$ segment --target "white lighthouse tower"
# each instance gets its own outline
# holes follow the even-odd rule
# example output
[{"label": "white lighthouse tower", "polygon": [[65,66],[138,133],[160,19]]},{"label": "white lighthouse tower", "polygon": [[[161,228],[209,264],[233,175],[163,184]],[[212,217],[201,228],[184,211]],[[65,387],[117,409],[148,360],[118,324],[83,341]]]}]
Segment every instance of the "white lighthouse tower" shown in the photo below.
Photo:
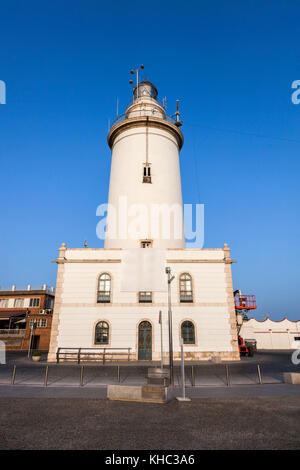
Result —
[{"label": "white lighthouse tower", "polygon": [[[239,360],[239,355],[231,270],[232,261],[228,244],[218,248],[186,248],[182,220],[182,198],[179,159],[179,153],[183,143],[178,108],[175,120],[166,115],[165,107],[159,102],[157,88],[149,80],[137,81],[131,104],[127,107],[126,112],[113,123],[108,135],[108,143],[112,152],[111,170],[106,225],[105,248],[84,247],[78,248],[68,247],[63,242],[59,250],[56,290],[48,361],[55,361],[61,352],[61,357],[84,357],[84,351],[97,357],[123,357],[124,351],[129,360],[161,360],[161,344],[166,359],[169,350],[168,333],[168,298],[166,290],[138,283],[136,288],[125,289],[123,285],[129,276],[124,276],[124,269],[128,264],[136,279],[142,278],[139,263],[129,263],[125,253],[138,253],[138,261],[154,256],[155,252],[164,252],[164,266],[170,268],[173,281],[171,285],[172,309],[173,359],[179,359],[182,339],[186,358],[190,360]],[[133,236],[132,225],[137,225],[136,216],[140,216],[139,231]],[[157,278],[146,265],[146,272],[151,281]],[[169,234],[164,232],[166,220],[169,224]],[[167,287],[167,277],[160,283]],[[134,250],[147,247],[154,248],[147,250]],[[165,269],[158,269],[165,277]],[[158,265],[156,258],[152,264]]]},{"label": "white lighthouse tower", "polygon": [[[135,87],[133,93],[133,100],[128,106],[124,115],[113,123],[108,135],[108,143],[112,152],[112,159],[109,192],[109,204],[107,218],[107,235],[105,239],[105,248],[131,248],[140,247],[142,243],[147,244],[154,248],[185,248],[182,211],[182,199],[179,157],[179,153],[183,143],[183,137],[180,127],[180,121],[167,116],[163,105],[159,103],[157,89],[150,81],[144,80]],[[131,230],[134,224],[134,218],[141,215],[140,225],[137,236],[133,234]]]}]

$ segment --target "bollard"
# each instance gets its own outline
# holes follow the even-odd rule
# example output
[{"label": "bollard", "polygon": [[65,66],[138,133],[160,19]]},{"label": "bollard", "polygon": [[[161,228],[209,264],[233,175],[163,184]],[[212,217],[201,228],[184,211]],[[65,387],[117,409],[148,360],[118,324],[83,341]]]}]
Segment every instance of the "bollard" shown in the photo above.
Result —
[{"label": "bollard", "polygon": [[227,386],[230,386],[230,378],[229,371],[229,367],[226,363],[225,367],[226,369],[226,378]]},{"label": "bollard", "polygon": [[13,370],[11,381],[11,385],[14,385],[15,383],[16,369],[16,365],[14,365]]},{"label": "bollard", "polygon": [[191,366],[191,372],[192,382],[192,386],[195,386],[195,379],[194,370],[194,366]]},{"label": "bollard", "polygon": [[80,375],[80,386],[83,386],[83,378],[84,366],[81,366]]},{"label": "bollard", "polygon": [[47,387],[48,381],[48,372],[49,366],[47,365],[45,369],[45,375],[44,382],[44,386]]},{"label": "bollard", "polygon": [[117,379],[119,383],[120,381],[120,366],[117,366]]},{"label": "bollard", "polygon": [[257,364],[257,369],[259,384],[262,385],[262,378],[261,374],[260,365]]}]

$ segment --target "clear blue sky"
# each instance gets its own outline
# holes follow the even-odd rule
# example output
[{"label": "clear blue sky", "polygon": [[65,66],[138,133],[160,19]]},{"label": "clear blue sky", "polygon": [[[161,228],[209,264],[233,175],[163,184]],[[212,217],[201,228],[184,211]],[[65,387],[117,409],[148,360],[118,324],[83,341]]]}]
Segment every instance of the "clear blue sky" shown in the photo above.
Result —
[{"label": "clear blue sky", "polygon": [[124,107],[131,97],[129,69],[144,63],[146,76],[156,84],[161,98],[166,95],[170,115],[175,111],[175,100],[180,98],[185,144],[181,154],[181,167],[184,202],[205,203],[205,247],[220,247],[227,241],[237,262],[233,267],[234,287],[257,296],[258,306],[257,319],[266,314],[277,320],[286,315],[293,320],[299,319],[299,241],[300,106],[291,103],[291,82],[300,78],[300,37],[299,30],[300,2],[296,0],[190,1],[122,1],[106,2],[99,0],[0,0],[0,78],[7,84],[7,105],[0,105],[1,204],[0,269],[0,286],[55,284],[57,249],[62,242],[78,248],[86,238],[91,246],[102,246],[95,233],[97,205],[107,201],[111,153],[106,143],[108,120],[115,117],[117,96]]}]

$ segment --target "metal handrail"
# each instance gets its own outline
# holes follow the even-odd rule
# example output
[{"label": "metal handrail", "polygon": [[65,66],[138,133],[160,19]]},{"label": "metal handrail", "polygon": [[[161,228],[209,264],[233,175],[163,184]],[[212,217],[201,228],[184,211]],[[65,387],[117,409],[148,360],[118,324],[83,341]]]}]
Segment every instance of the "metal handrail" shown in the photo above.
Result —
[{"label": "metal handrail", "polygon": [[21,329],[0,329],[0,335],[8,335],[6,334],[18,335],[25,334],[26,330],[25,328]]},{"label": "metal handrail", "polygon": [[[118,123],[126,119],[131,120],[129,119],[134,119],[138,117],[148,117],[146,116],[157,117],[153,114],[151,110],[137,110],[131,112],[134,113],[134,117],[130,118],[126,117],[128,116],[128,112],[123,113],[125,114],[120,115],[112,122],[111,127],[111,128]],[[174,124],[176,123],[176,119],[169,115],[165,114],[164,118],[163,119]]]},{"label": "metal handrail", "polygon": [[[61,348],[61,347],[57,349],[56,358],[58,364],[61,357],[72,356],[74,357],[78,364],[83,360],[83,356],[99,356],[99,359],[102,360],[103,364],[108,360],[107,356],[112,356],[123,355],[127,356],[127,360],[130,361],[131,351],[132,348],[114,348],[110,347],[96,348]],[[126,351],[124,352],[111,352],[113,351]],[[67,359],[71,359],[70,357]]]}]

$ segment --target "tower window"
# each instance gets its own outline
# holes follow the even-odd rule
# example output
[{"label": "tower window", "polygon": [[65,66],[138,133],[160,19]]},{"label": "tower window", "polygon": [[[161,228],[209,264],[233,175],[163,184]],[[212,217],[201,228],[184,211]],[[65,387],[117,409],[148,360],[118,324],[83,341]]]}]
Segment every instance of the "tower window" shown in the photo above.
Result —
[{"label": "tower window", "polygon": [[150,240],[142,240],[141,243],[141,248],[151,248],[152,246],[152,241]]},{"label": "tower window", "polygon": [[139,291],[139,303],[152,303],[152,292],[141,291],[140,293]]},{"label": "tower window", "polygon": [[151,183],[151,168],[147,163],[143,168],[143,183]]}]

